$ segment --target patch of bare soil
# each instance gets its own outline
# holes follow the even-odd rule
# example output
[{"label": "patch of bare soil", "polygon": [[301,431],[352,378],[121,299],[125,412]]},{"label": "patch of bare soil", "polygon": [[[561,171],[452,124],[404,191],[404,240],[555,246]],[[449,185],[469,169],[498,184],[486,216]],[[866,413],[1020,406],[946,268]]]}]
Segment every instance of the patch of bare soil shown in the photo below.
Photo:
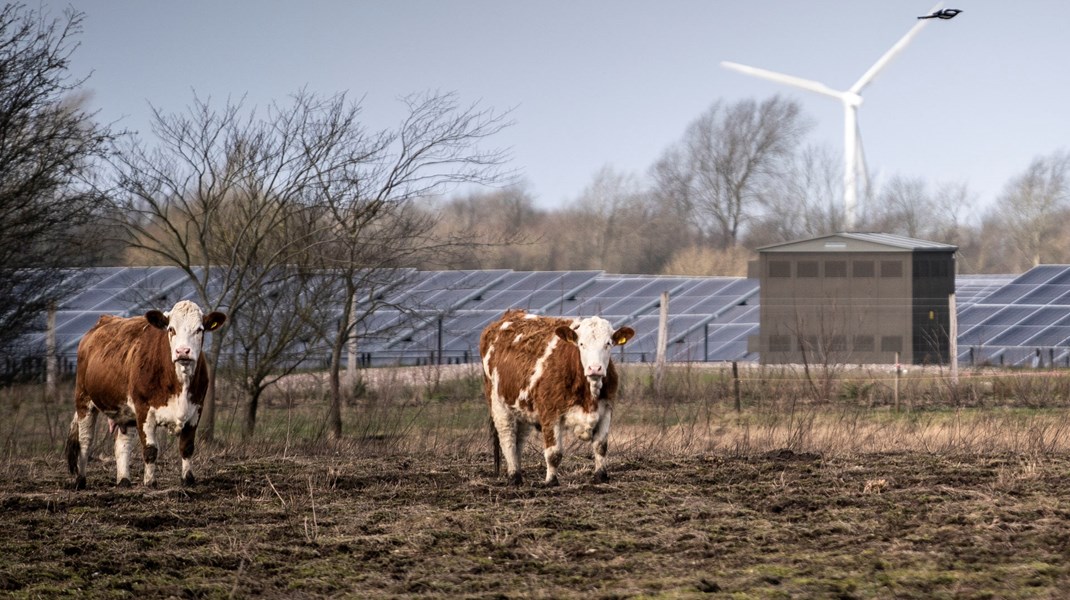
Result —
[{"label": "patch of bare soil", "polygon": [[313,448],[266,455],[250,449],[211,449],[201,455],[198,486],[178,488],[178,465],[165,460],[157,471],[160,489],[117,489],[111,483],[111,465],[91,462],[88,491],[73,492],[59,455],[9,461],[0,484],[0,594],[15,597],[361,597],[583,598],[666,597],[975,598],[1059,597],[1070,587],[1070,456],[946,456],[917,453],[828,458],[786,450],[753,456],[672,456],[612,455],[610,483],[592,485],[590,459],[573,452],[562,466],[560,488],[541,488],[541,468],[533,451],[525,455],[525,486],[511,489],[489,471],[489,455],[377,455],[360,448]]}]

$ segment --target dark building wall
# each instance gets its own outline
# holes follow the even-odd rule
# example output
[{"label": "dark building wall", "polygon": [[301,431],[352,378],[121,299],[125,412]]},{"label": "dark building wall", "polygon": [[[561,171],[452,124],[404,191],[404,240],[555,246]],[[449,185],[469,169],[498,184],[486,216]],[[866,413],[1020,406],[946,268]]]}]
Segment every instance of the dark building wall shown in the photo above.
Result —
[{"label": "dark building wall", "polygon": [[913,317],[912,330],[914,363],[923,364],[946,363],[950,356],[949,350],[950,310],[949,297],[954,291],[954,259],[952,253],[924,252],[915,252],[913,258],[912,278],[913,282]]}]

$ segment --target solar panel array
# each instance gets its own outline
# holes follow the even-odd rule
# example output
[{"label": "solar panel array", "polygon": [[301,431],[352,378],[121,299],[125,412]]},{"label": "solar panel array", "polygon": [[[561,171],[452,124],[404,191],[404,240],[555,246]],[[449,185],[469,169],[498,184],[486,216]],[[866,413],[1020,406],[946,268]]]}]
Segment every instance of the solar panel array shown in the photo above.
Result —
[{"label": "solar panel array", "polygon": [[[534,313],[567,317],[601,315],[616,326],[630,325],[638,335],[621,350],[620,359],[631,362],[655,361],[661,293],[669,293],[667,361],[756,361],[757,354],[748,351],[748,338],[758,334],[759,302],[758,280],[732,277],[686,277],[607,274],[601,271],[517,271],[502,269],[455,271],[404,271],[404,282],[383,300],[392,307],[374,311],[362,324],[358,348],[364,365],[422,364],[430,361],[467,362],[478,360],[478,337],[484,327],[510,308],[522,308]],[[970,275],[957,278],[956,294],[959,317],[959,359],[962,363],[1019,365],[1056,363],[1070,365],[1070,265],[1041,265],[1017,277],[1009,275]],[[85,269],[72,274],[80,290],[57,311],[58,354],[71,366],[80,337],[104,314],[137,315],[151,308],[168,308],[178,300],[197,298],[185,273],[173,267],[116,267]],[[28,336],[31,347],[43,352],[44,334]]]},{"label": "solar panel array", "polygon": [[959,311],[958,359],[961,363],[1015,366],[1070,365],[1070,265],[1040,265],[1002,285]]}]

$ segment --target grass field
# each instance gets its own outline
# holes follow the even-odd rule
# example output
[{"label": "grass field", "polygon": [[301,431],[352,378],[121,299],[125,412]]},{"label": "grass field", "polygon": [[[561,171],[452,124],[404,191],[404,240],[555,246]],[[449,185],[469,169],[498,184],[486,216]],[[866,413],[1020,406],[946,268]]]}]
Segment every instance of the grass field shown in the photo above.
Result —
[{"label": "grass field", "polygon": [[373,390],[346,408],[346,440],[323,442],[323,407],[314,389],[276,395],[262,410],[255,439],[239,439],[239,407],[223,402],[217,443],[197,450],[198,486],[180,488],[175,445],[162,446],[157,489],[116,489],[109,440],[97,441],[89,470],[89,490],[73,492],[60,451],[70,416],[69,405],[46,402],[39,387],[0,389],[0,594],[18,598],[87,597],[625,598],[1054,598],[1070,590],[1070,419],[1064,374],[981,380],[951,391],[942,382],[904,381],[903,410],[895,411],[882,384],[838,383],[835,397],[813,397],[814,386],[780,373],[747,377],[737,414],[731,384],[721,373],[677,371],[655,391],[651,372],[627,371],[610,441],[610,483],[591,484],[592,463],[585,445],[567,444],[559,488],[542,488],[542,455],[533,439],[524,456],[525,486],[510,489],[492,471],[477,380],[411,382]]}]

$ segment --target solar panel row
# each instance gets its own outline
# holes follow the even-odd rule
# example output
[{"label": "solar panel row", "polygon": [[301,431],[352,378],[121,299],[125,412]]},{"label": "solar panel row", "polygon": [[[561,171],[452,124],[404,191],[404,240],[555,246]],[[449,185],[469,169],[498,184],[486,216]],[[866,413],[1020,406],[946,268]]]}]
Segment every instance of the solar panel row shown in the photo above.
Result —
[{"label": "solar panel row", "polygon": [[[370,313],[361,323],[359,349],[366,365],[409,364],[441,359],[450,362],[477,360],[479,336],[483,328],[508,308],[522,308],[541,314],[568,316],[601,315],[615,324],[632,326],[638,334],[623,350],[623,361],[650,361],[655,360],[661,293],[669,293],[668,361],[757,361],[757,355],[748,351],[747,339],[758,334],[758,280],[727,277],[682,277],[617,275],[596,271],[523,272],[503,269],[458,271],[401,271],[404,282],[381,298],[390,308],[363,307]],[[959,276],[957,283],[960,361],[1026,364],[1033,362],[1070,361],[1070,265],[1041,265],[1017,277],[1002,275]],[[59,352],[72,360],[79,339],[102,314],[137,315],[151,307],[167,307],[181,299],[193,299],[197,296],[185,273],[171,267],[120,267],[87,269],[73,273],[80,291],[61,306],[56,317]],[[43,349],[43,335],[35,335],[30,345]]]}]

